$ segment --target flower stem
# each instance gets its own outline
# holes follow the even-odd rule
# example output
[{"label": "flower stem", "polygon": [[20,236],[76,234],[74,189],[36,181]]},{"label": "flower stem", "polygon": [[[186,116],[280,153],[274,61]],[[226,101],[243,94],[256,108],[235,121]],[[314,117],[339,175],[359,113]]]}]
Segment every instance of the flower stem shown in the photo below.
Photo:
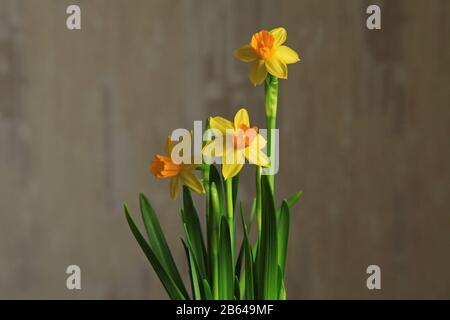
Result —
[{"label": "flower stem", "polygon": [[203,184],[205,191],[205,208],[206,216],[209,217],[210,213],[210,183],[209,179],[210,171],[210,165],[204,164],[203,163],[202,168]]},{"label": "flower stem", "polygon": [[[276,160],[275,149],[275,133],[273,129],[276,129],[277,106],[278,94],[278,78],[275,77],[269,74],[265,81],[265,108],[266,124],[268,133],[267,140],[267,154],[271,160],[273,162]],[[268,177],[270,188],[273,196],[274,196],[275,192],[274,180],[274,176],[273,174]],[[272,168],[275,164],[271,163]]]},{"label": "flower stem", "polygon": [[234,265],[235,257],[235,235],[234,214],[233,196],[232,187],[232,178],[229,178],[225,180],[226,185],[227,211],[227,218],[229,226],[230,232],[231,245],[231,249],[233,265]]},{"label": "flower stem", "polygon": [[215,300],[219,299],[219,261],[218,254],[220,222],[221,214],[222,216],[220,205],[219,197],[216,185],[213,181],[211,184],[210,191],[211,195],[210,196],[210,217],[209,221],[210,233],[210,247],[211,263],[212,283],[213,297]]},{"label": "flower stem", "polygon": [[256,169],[256,212],[258,231],[258,243],[261,238],[262,220],[262,200],[261,179],[261,167],[257,166]]},{"label": "flower stem", "polygon": [[[205,206],[206,220],[206,224],[207,232],[206,230],[207,242],[207,249],[209,253],[212,253],[213,248],[212,246],[213,228],[212,224],[213,220],[212,214],[211,201],[210,178],[209,180],[210,172],[210,165],[206,164],[203,164],[203,168],[202,172],[203,176],[203,184],[205,191]],[[208,275],[210,276],[209,280],[211,281],[213,272],[212,270],[214,263],[213,258],[211,254],[207,264]]]},{"label": "flower stem", "polygon": [[[272,162],[276,161],[275,150],[275,132],[271,129],[276,129],[276,115],[275,117],[271,116],[267,116],[266,119],[267,127],[268,131],[267,148],[267,153]],[[268,176],[269,185],[273,194],[275,193],[274,184],[274,178],[275,176],[276,175],[272,174]],[[275,164],[273,163],[270,165],[274,166]]]}]

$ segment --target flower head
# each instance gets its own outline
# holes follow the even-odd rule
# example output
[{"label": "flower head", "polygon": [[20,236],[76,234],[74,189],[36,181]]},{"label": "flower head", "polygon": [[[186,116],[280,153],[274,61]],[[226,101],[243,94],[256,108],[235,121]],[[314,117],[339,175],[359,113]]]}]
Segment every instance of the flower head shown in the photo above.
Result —
[{"label": "flower head", "polygon": [[262,150],[266,145],[266,140],[258,132],[258,127],[251,127],[247,110],[243,108],[236,113],[234,119],[234,123],[222,117],[211,117],[209,122],[211,129],[218,131],[225,140],[217,138],[205,146],[202,153],[206,156],[212,155],[216,157],[222,157],[222,173],[225,179],[231,178],[237,175],[240,171],[245,163],[246,158],[250,163],[265,167],[269,165],[269,160]]},{"label": "flower head", "polygon": [[170,195],[172,199],[176,199],[179,187],[179,180],[181,179],[184,184],[197,193],[203,193],[205,192],[202,184],[193,172],[196,168],[196,164],[186,164],[182,163],[178,164],[173,162],[170,156],[173,148],[173,143],[169,136],[166,143],[166,149],[165,151],[166,155],[161,155],[157,154],[152,161],[150,168],[152,173],[158,178],[170,178]]},{"label": "flower head", "polygon": [[234,56],[242,61],[250,63],[250,80],[255,86],[261,84],[265,79],[268,73],[278,78],[287,79],[288,73],[287,64],[292,64],[300,61],[298,54],[293,50],[282,44],[286,41],[287,33],[285,29],[280,27],[272,30],[271,31],[263,30],[256,33],[252,36],[250,44],[245,45],[234,51]]}]

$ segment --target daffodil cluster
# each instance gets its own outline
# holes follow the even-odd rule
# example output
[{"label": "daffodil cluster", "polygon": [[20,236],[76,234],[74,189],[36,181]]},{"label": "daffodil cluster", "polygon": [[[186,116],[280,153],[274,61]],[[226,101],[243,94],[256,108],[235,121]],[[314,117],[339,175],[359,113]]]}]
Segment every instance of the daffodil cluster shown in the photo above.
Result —
[{"label": "daffodil cluster", "polygon": [[[249,164],[266,167],[269,165],[269,159],[263,150],[267,143],[265,138],[258,132],[258,127],[250,127],[248,111],[242,107],[236,114],[234,118],[234,122],[219,116],[209,118],[209,128],[217,132],[219,137],[211,141],[203,148],[202,153],[207,157],[221,157],[223,179],[227,180],[232,178],[239,174],[247,160]],[[176,199],[179,189],[180,181],[193,191],[197,193],[204,193],[205,190],[203,185],[194,173],[198,166],[191,161],[188,163],[176,163],[171,157],[174,145],[174,143],[169,136],[166,142],[165,155],[157,154],[151,162],[151,171],[155,177],[162,179],[169,179],[169,191],[171,199]],[[226,142],[231,140],[231,144]]]},{"label": "daffodil cluster", "polygon": [[[300,191],[278,204],[275,197],[274,175],[264,175],[262,169],[273,165],[276,140],[272,133],[276,128],[277,103],[279,79],[287,79],[287,65],[300,61],[298,54],[284,44],[288,35],[284,28],[276,28],[270,31],[264,30],[254,33],[249,43],[233,52],[237,58],[250,64],[250,80],[255,86],[264,83],[265,101],[264,108],[257,109],[265,112],[268,137],[263,137],[259,126],[251,125],[248,111],[244,108],[239,108],[232,121],[220,116],[209,117],[206,129],[213,132],[213,138],[204,143],[200,152],[203,160],[199,163],[176,161],[173,156],[175,145],[171,138],[167,139],[164,153],[155,155],[150,165],[150,171],[157,179],[168,179],[170,198],[176,199],[181,185],[183,190],[181,217],[184,233],[182,244],[185,249],[192,291],[188,292],[176,265],[155,212],[146,196],[140,194],[140,207],[147,238],[142,235],[125,206],[125,214],[132,232],[154,269],[171,299],[286,299],[285,281],[287,249],[290,225],[290,211],[301,195]],[[248,207],[239,196],[239,175],[246,166],[255,168],[255,197]],[[205,201],[204,225],[192,197],[191,191],[204,195]],[[242,243],[237,243],[237,219],[241,219],[242,231]],[[257,238],[254,243],[249,237],[254,220],[257,226]],[[215,158],[221,165],[220,171],[217,162],[206,161]]]}]

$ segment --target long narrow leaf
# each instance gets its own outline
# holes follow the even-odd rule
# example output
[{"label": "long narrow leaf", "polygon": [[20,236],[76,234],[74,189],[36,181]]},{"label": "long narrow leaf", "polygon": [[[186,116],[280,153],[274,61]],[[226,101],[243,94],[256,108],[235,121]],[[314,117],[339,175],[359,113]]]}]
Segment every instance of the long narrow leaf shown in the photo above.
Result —
[{"label": "long narrow leaf", "polygon": [[183,293],[185,295],[187,295],[187,291],[182,280],[171,253],[157,217],[154,210],[145,195],[141,193],[140,196],[140,206],[142,218],[144,223],[150,246],[158,260],[167,272]]},{"label": "long narrow leaf", "polygon": [[187,236],[192,247],[192,252],[198,265],[198,270],[202,279],[206,278],[206,264],[207,258],[205,244],[203,238],[202,231],[197,211],[194,206],[190,191],[186,186],[183,186],[183,200],[184,210],[182,210],[183,223],[184,223]]},{"label": "long narrow leaf", "polygon": [[[288,205],[288,208],[291,209],[298,201],[301,197],[302,195],[302,191],[298,191],[300,192],[296,192],[293,196],[289,197],[286,201]],[[281,209],[281,207],[277,209],[277,221],[278,221]]]},{"label": "long narrow leaf", "polygon": [[234,290],[233,286],[234,282],[234,275],[233,271],[230,234],[228,223],[226,218],[222,217],[221,221],[220,236],[219,264],[219,293],[220,299],[225,300],[232,300],[234,297]]},{"label": "long narrow leaf", "polygon": [[277,299],[279,294],[278,285],[278,270],[277,237],[277,223],[275,206],[273,196],[268,178],[268,176],[262,176],[262,227],[260,247],[257,253],[258,257],[257,261],[258,273],[258,295],[260,299]]},{"label": "long narrow leaf", "polygon": [[213,296],[212,293],[211,288],[207,280],[208,279],[203,279],[203,285],[205,294],[205,298],[208,300],[213,300]]},{"label": "long narrow leaf", "polygon": [[278,263],[281,269],[283,276],[285,273],[288,244],[290,225],[290,212],[287,201],[283,200],[278,221],[277,239],[278,247],[277,251],[278,255]]},{"label": "long narrow leaf", "polygon": [[[256,205],[256,199],[253,199],[251,210],[251,211],[248,224],[245,223],[245,220],[244,215],[245,217],[244,209],[242,201],[240,203],[240,209],[242,221],[242,225],[246,224],[247,232],[250,233],[252,225],[253,225],[255,209]],[[244,240],[243,238],[239,251],[238,258],[236,263],[235,274],[238,275],[240,274],[242,262],[244,251]]]},{"label": "long narrow leaf", "polygon": [[238,276],[235,276],[234,283],[234,299],[237,300],[243,300],[241,299],[240,290],[240,282]]},{"label": "long narrow leaf", "polygon": [[282,271],[281,270],[280,266],[278,266],[278,280],[279,290],[278,299],[281,300],[286,300],[286,294],[284,282],[284,276]]},{"label": "long narrow leaf", "polygon": [[198,272],[196,267],[195,266],[194,261],[190,252],[187,245],[183,239],[181,239],[186,255],[188,263],[189,270],[189,274],[191,282],[192,295],[194,300],[199,300],[201,299],[201,295],[200,290],[198,283]]},{"label": "long narrow leaf", "polygon": [[238,191],[239,187],[239,174],[238,174],[232,178],[232,193],[233,209],[233,213],[235,210],[236,204]]},{"label": "long narrow leaf", "polygon": [[216,187],[219,202],[219,206],[220,212],[223,215],[225,212],[225,197],[224,188],[221,176],[218,171],[216,167],[212,164],[210,167],[210,174],[209,178],[211,184],[214,183]]},{"label": "long narrow leaf", "polygon": [[254,293],[254,275],[253,266],[254,268],[253,262],[252,251],[249,243],[247,226],[245,222],[243,214],[241,210],[242,217],[242,221],[244,233],[244,238],[243,243],[245,259],[245,299],[249,300],[253,300],[255,296]]},{"label": "long narrow leaf", "polygon": [[189,296],[184,294],[169,275],[162,265],[158,260],[155,254],[138,229],[130,215],[126,206],[124,206],[125,215],[129,226],[135,238],[149,261],[167,292],[170,298],[174,300],[184,300],[189,299]]},{"label": "long narrow leaf", "polygon": [[186,259],[188,263],[189,273],[189,275],[191,287],[192,296],[194,297],[195,300],[195,294],[194,283],[192,277],[192,272],[191,267],[189,262],[190,260],[189,255],[189,251],[185,242],[183,238],[180,238],[181,241],[184,249],[185,251]]},{"label": "long narrow leaf", "polygon": [[303,193],[301,192],[303,191],[299,191],[294,194],[294,195],[287,199],[287,203],[289,208],[292,208],[298,201],[301,197]]},{"label": "long narrow leaf", "polygon": [[252,202],[252,204],[250,214],[249,225],[248,223],[249,227],[249,231],[251,228],[251,227],[253,224],[254,219],[256,210],[256,198],[254,198]]},{"label": "long narrow leaf", "polygon": [[212,182],[210,189],[211,197],[210,195],[211,202],[211,206],[209,226],[209,231],[210,235],[209,237],[210,273],[210,277],[212,285],[213,295],[214,299],[219,299],[219,268],[218,261],[219,243],[220,225],[221,217],[219,196],[215,182]]},{"label": "long narrow leaf", "polygon": [[[240,247],[236,263],[235,270],[235,275],[238,276],[240,275],[241,271],[243,257],[244,245],[244,239],[243,239]],[[246,227],[246,224],[244,216],[244,210],[242,200],[240,203],[240,211],[241,215],[242,225],[243,228]]]}]

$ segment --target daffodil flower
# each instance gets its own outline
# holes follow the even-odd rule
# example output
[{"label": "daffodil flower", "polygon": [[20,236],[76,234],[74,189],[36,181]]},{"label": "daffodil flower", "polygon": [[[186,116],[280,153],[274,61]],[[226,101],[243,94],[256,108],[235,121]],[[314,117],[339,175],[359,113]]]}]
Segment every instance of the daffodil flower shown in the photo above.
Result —
[{"label": "daffodil flower", "polygon": [[172,199],[176,199],[178,193],[180,180],[193,191],[199,193],[204,193],[205,191],[202,184],[193,172],[196,168],[196,164],[177,164],[172,161],[171,154],[174,145],[169,136],[167,140],[166,145],[165,155],[156,155],[151,163],[151,172],[158,178],[170,178],[170,195]]},{"label": "daffodil flower", "polygon": [[300,61],[299,55],[293,50],[282,44],[286,41],[287,33],[284,28],[279,27],[270,31],[264,30],[257,32],[252,36],[250,44],[245,45],[234,52],[235,57],[242,61],[250,63],[250,80],[255,86],[261,84],[266,78],[268,73],[278,78],[287,79],[288,73],[287,64],[292,64]]},{"label": "daffodil flower", "polygon": [[269,166],[269,159],[262,150],[266,145],[266,141],[263,136],[258,133],[258,128],[250,126],[249,116],[247,110],[243,108],[236,113],[234,119],[234,123],[222,117],[211,117],[209,121],[210,128],[218,131],[225,140],[217,138],[205,146],[202,153],[206,156],[222,157],[222,173],[225,179],[231,178],[237,175],[240,171],[245,163],[245,158],[252,164],[265,167]]}]

